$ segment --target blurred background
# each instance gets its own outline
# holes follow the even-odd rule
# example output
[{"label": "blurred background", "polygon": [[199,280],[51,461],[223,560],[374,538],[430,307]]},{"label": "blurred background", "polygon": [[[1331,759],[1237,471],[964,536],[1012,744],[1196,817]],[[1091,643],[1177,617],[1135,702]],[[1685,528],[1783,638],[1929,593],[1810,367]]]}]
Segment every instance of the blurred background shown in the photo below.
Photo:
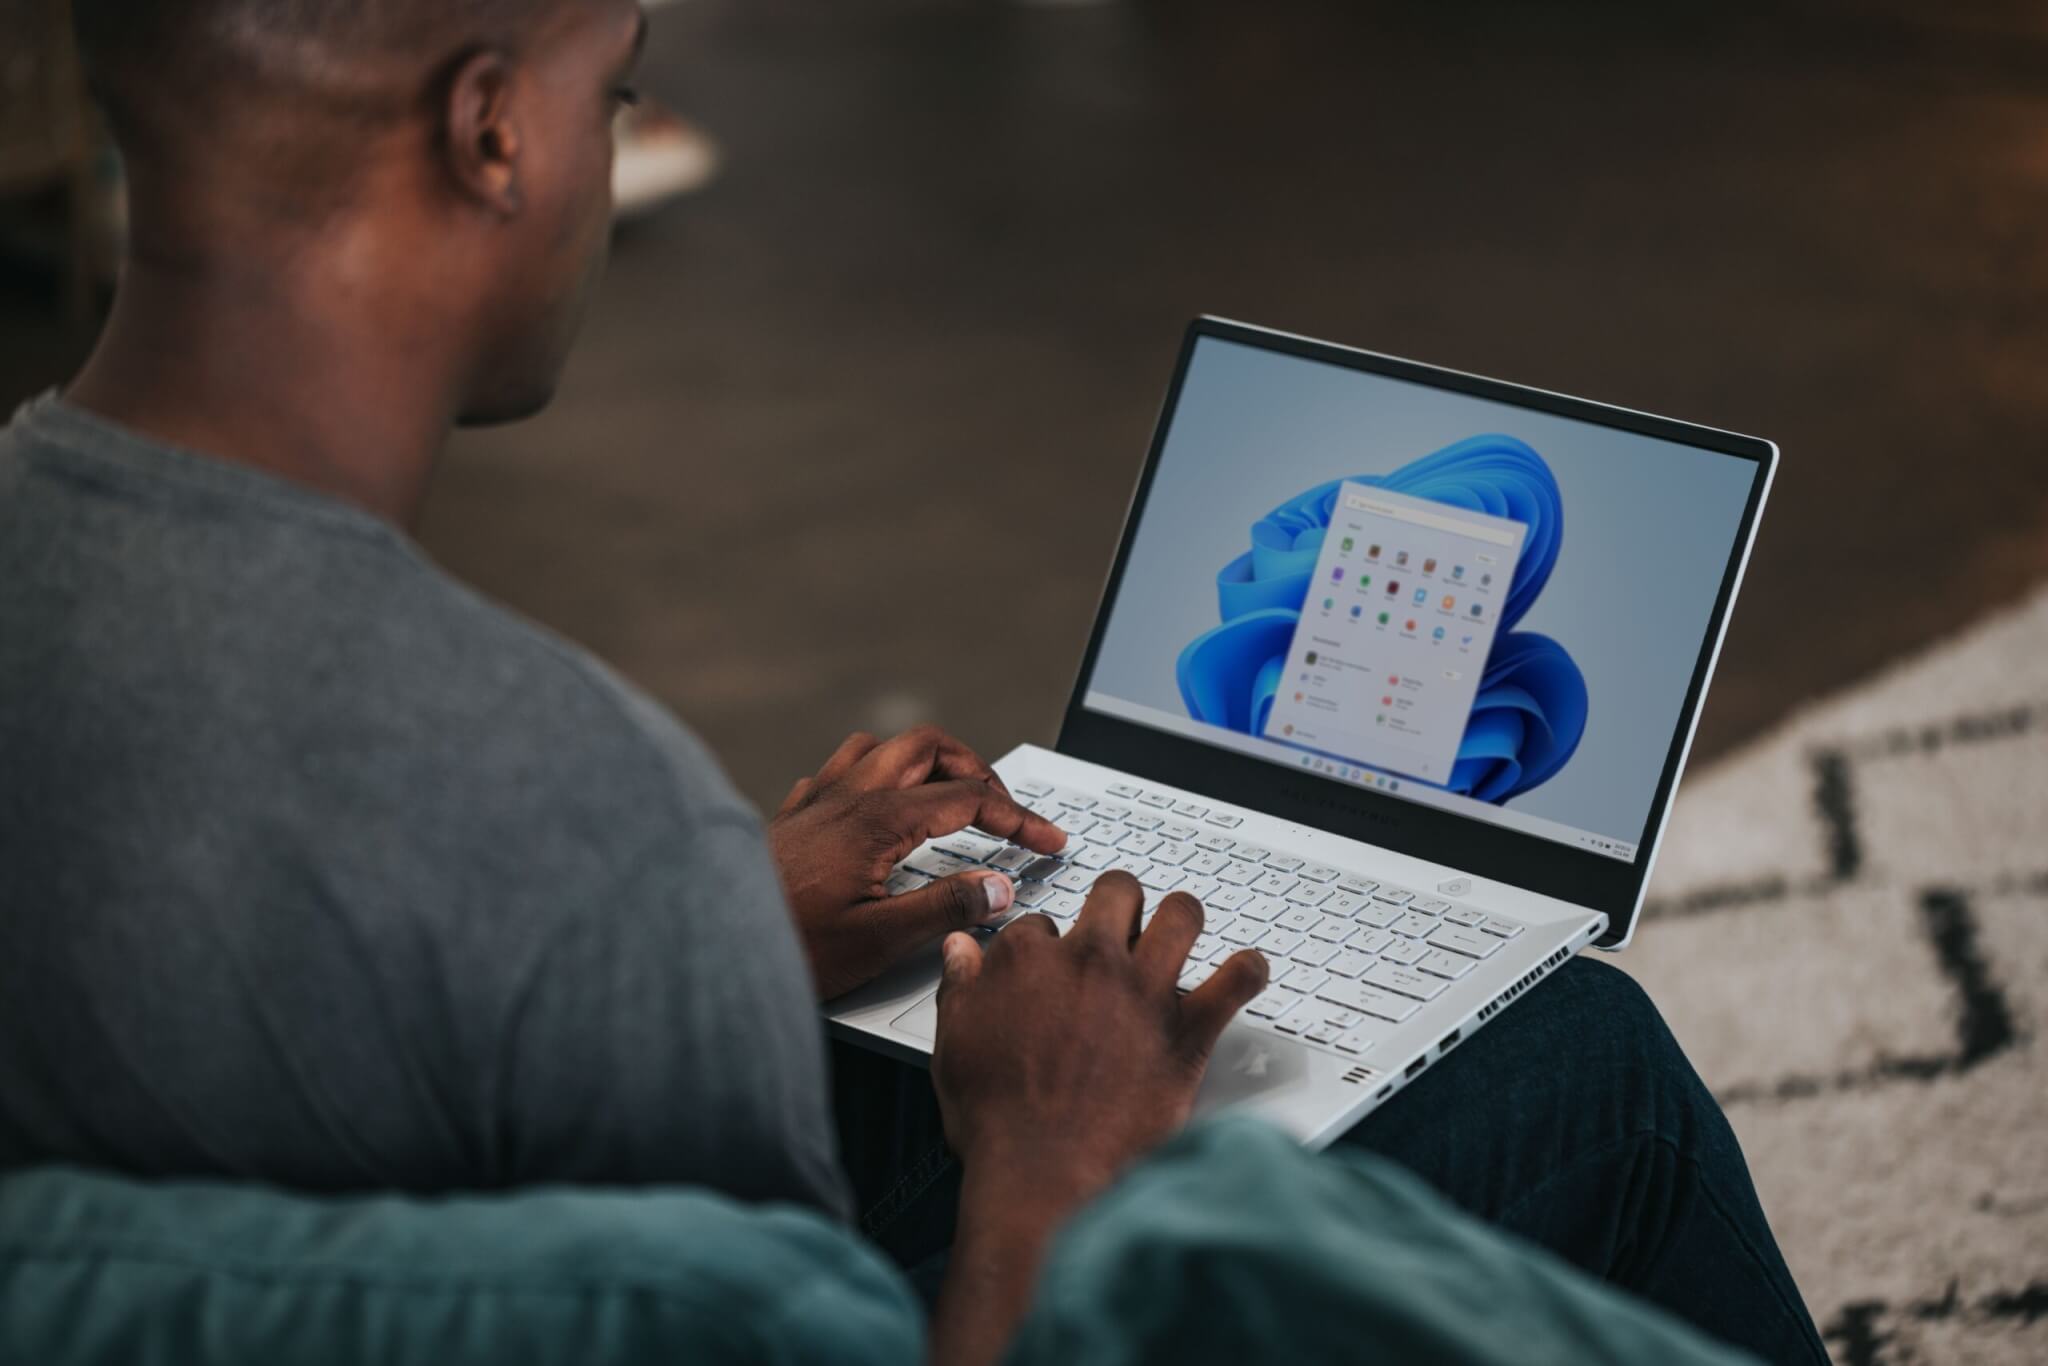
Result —
[{"label": "blurred background", "polygon": [[[452,571],[592,648],[667,701],[706,735],[753,798],[770,802],[849,730],[940,720],[992,753],[1054,732],[1183,323],[1203,310],[1775,438],[1785,461],[1699,736],[1702,758],[1719,754],[1793,707],[2020,593],[2048,570],[2048,11],[2033,0],[1795,0],[1791,3],[1016,3],[1012,0],[683,0],[655,11],[642,88],[701,129],[694,192],[629,221],[558,402],[537,422],[461,436],[437,481],[420,537]],[[0,285],[0,400],[10,405],[66,376],[90,340],[52,201],[105,193],[105,161],[32,170],[18,154],[0,180],[13,199]],[[35,59],[23,45],[6,57],[9,121],[24,125]],[[49,0],[3,0],[25,25]]]},{"label": "blurred background", "polygon": [[[2048,7],[2035,0],[1785,0],[1781,3],[1296,0],[679,0],[655,11],[641,85],[659,107],[622,132],[621,186],[633,208],[557,403],[535,422],[457,437],[417,534],[448,569],[605,657],[692,722],[755,800],[771,806],[847,732],[940,721],[991,754],[1053,736],[1184,323],[1204,311],[1773,438],[1785,457],[1711,695],[1640,945],[1619,961],[1644,980],[1736,1122],[1794,1269],[1845,1362],[2040,1361],[2048,1350],[2048,1081],[2029,1042],[2048,1027],[2048,861],[2048,101]],[[64,74],[59,0],[0,0],[0,400],[8,406],[66,378],[89,344],[119,223],[119,176]]]}]

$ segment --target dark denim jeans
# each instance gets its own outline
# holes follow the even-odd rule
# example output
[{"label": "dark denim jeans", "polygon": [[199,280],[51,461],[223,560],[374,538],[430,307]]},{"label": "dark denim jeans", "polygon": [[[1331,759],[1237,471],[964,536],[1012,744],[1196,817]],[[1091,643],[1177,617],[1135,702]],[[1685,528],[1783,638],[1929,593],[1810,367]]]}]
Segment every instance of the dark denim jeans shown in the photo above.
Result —
[{"label": "dark denim jeans", "polygon": [[[1571,963],[1338,1141],[1375,1150],[1411,1169],[1463,1208],[1769,1362],[1827,1363],[1827,1355],[1767,1224],[1734,1134],[1657,1012],[1630,977],[1601,963],[1580,959]],[[926,1072],[840,1045],[834,1058],[838,1124],[865,1231],[929,1290],[938,1259],[951,1240],[960,1175],[944,1141]]]}]

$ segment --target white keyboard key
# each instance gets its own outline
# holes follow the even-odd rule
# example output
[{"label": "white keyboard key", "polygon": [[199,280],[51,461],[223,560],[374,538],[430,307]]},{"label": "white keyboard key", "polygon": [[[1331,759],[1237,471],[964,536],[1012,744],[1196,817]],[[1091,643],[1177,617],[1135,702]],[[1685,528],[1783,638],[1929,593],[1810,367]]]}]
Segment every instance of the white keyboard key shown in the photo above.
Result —
[{"label": "white keyboard key", "polygon": [[1414,893],[1391,887],[1383,886],[1373,894],[1373,899],[1394,906],[1404,906],[1414,899]]},{"label": "white keyboard key", "polygon": [[1140,790],[1136,785],[1118,782],[1109,784],[1106,790],[1113,796],[1127,800],[1139,797]]},{"label": "white keyboard key", "polygon": [[1313,938],[1334,945],[1343,944],[1359,931],[1353,923],[1341,918],[1325,915],[1319,925],[1310,931]]},{"label": "white keyboard key", "polygon": [[1342,1032],[1325,1022],[1319,1022],[1302,1031],[1302,1037],[1311,1042],[1327,1046],[1335,1045]]},{"label": "white keyboard key", "polygon": [[1214,974],[1215,966],[1205,962],[1195,962],[1185,967],[1178,980],[1179,989],[1184,992],[1194,990]]},{"label": "white keyboard key", "polygon": [[1058,795],[1059,805],[1065,808],[1082,811],[1090,810],[1098,804],[1097,799],[1084,793],[1064,792]]},{"label": "white keyboard key", "polygon": [[1216,893],[1220,885],[1213,878],[1190,877],[1179,889],[1205,903]]},{"label": "white keyboard key", "polygon": [[1187,863],[1195,852],[1192,846],[1182,843],[1169,842],[1150,852],[1149,857],[1156,863],[1179,867]]},{"label": "white keyboard key", "polygon": [[1131,854],[1145,856],[1161,846],[1165,842],[1161,835],[1142,832],[1132,832],[1127,834],[1118,842],[1117,847],[1121,850]]},{"label": "white keyboard key", "polygon": [[1330,974],[1325,971],[1303,965],[1295,964],[1287,975],[1286,985],[1291,989],[1308,994],[1315,993],[1331,980]]},{"label": "white keyboard key", "polygon": [[1272,923],[1287,911],[1285,903],[1275,898],[1265,897],[1253,897],[1240,908],[1244,915],[1266,923]]},{"label": "white keyboard key", "polygon": [[1344,1052],[1355,1055],[1364,1055],[1380,1040],[1378,1035],[1374,1030],[1352,1030],[1336,1039],[1336,1047]]},{"label": "white keyboard key", "polygon": [[1223,886],[1207,899],[1208,905],[1229,910],[1234,910],[1244,906],[1255,898],[1247,888]]},{"label": "white keyboard key", "polygon": [[1178,869],[1166,865],[1154,864],[1144,873],[1140,875],[1141,886],[1164,893],[1179,887],[1186,879]]},{"label": "white keyboard key", "polygon": [[1434,918],[1422,915],[1411,911],[1403,914],[1389,927],[1394,933],[1409,938],[1425,938],[1437,928],[1438,923]]},{"label": "white keyboard key", "polygon": [[1044,913],[1057,919],[1069,919],[1077,915],[1084,905],[1084,899],[1080,894],[1061,890],[1049,898],[1037,908]]},{"label": "white keyboard key", "polygon": [[1387,930],[1369,928],[1360,931],[1355,938],[1348,945],[1362,953],[1377,955],[1397,942],[1394,936]]},{"label": "white keyboard key", "polygon": [[1034,909],[1057,894],[1058,890],[1048,883],[1037,882],[1019,884],[1015,890],[1015,904],[1021,906]]},{"label": "white keyboard key", "polygon": [[1258,943],[1266,934],[1266,927],[1256,921],[1240,917],[1221,932],[1221,937],[1228,943],[1241,947],[1249,947]]},{"label": "white keyboard key", "polygon": [[1328,914],[1349,917],[1366,904],[1366,899],[1358,894],[1342,891],[1335,891],[1321,907]]},{"label": "white keyboard key", "polygon": [[1472,969],[1473,960],[1441,950],[1431,950],[1423,955],[1415,965],[1420,971],[1451,980],[1458,980]]},{"label": "white keyboard key", "polygon": [[1096,875],[1094,871],[1084,867],[1066,867],[1049,879],[1050,884],[1067,891],[1085,895],[1092,888]]},{"label": "white keyboard key", "polygon": [[1201,804],[1190,801],[1184,801],[1173,805],[1171,809],[1178,815],[1196,819],[1200,819],[1209,813],[1209,808]]},{"label": "white keyboard key", "polygon": [[1306,934],[1320,924],[1323,918],[1320,914],[1312,910],[1300,907],[1291,906],[1274,922],[1279,926]]},{"label": "white keyboard key", "polygon": [[1129,807],[1118,804],[1106,803],[1097,806],[1091,814],[1104,821],[1113,823],[1125,821],[1132,813]]},{"label": "white keyboard key", "polygon": [[1418,962],[1425,953],[1429,951],[1421,941],[1397,938],[1385,948],[1380,951],[1380,957],[1384,961],[1404,966],[1408,966]]},{"label": "white keyboard key", "polygon": [[1292,961],[1316,968],[1324,967],[1339,951],[1337,945],[1312,937],[1294,950],[1289,956]]},{"label": "white keyboard key", "polygon": [[1403,913],[1394,907],[1372,900],[1364,904],[1355,914],[1353,919],[1359,923],[1376,928],[1384,928],[1395,922]]},{"label": "white keyboard key", "polygon": [[1093,816],[1071,812],[1063,812],[1054,820],[1061,830],[1070,836],[1082,836],[1100,827],[1104,824]]},{"label": "white keyboard key", "polygon": [[1283,929],[1274,929],[1268,931],[1261,943],[1261,950],[1273,956],[1285,956],[1293,952],[1303,941],[1303,937],[1296,932]]},{"label": "white keyboard key", "polygon": [[1262,863],[1270,856],[1273,852],[1260,846],[1248,844],[1239,844],[1235,851],[1238,858],[1251,863]]},{"label": "white keyboard key", "polygon": [[1230,865],[1230,860],[1225,857],[1221,853],[1209,850],[1200,850],[1192,855],[1184,866],[1192,874],[1207,876],[1215,876]]},{"label": "white keyboard key", "polygon": [[1235,846],[1235,842],[1229,837],[1212,832],[1203,834],[1195,841],[1201,848],[1216,853],[1229,853]]},{"label": "white keyboard key", "polygon": [[1378,961],[1375,956],[1352,947],[1346,947],[1325,966],[1332,972],[1346,978],[1359,978]]},{"label": "white keyboard key", "polygon": [[1371,880],[1355,876],[1346,876],[1339,879],[1337,886],[1339,890],[1361,897],[1368,897],[1378,888],[1379,884]]},{"label": "white keyboard key", "polygon": [[1037,856],[1019,872],[1018,876],[1024,880],[1047,880],[1062,870],[1065,866],[1063,860],[1050,856]]},{"label": "white keyboard key", "polygon": [[1286,895],[1286,900],[1300,906],[1315,907],[1330,899],[1331,895],[1329,888],[1305,881],[1296,887]]},{"label": "white keyboard key", "polygon": [[1126,817],[1122,823],[1126,827],[1137,830],[1146,831],[1157,831],[1163,824],[1163,820],[1158,817],[1140,812]]},{"label": "white keyboard key", "polygon": [[1444,913],[1444,919],[1456,925],[1466,927],[1477,927],[1485,918],[1484,914],[1468,907],[1454,906]]},{"label": "white keyboard key", "polygon": [[1425,914],[1434,915],[1440,915],[1450,909],[1450,903],[1440,899],[1431,899],[1418,902],[1414,908]]},{"label": "white keyboard key", "polygon": [[1150,871],[1151,865],[1148,860],[1120,851],[1117,857],[1109,868],[1125,872],[1142,881],[1144,874]]},{"label": "white keyboard key", "polygon": [[1256,997],[1246,1009],[1251,1016],[1271,1020],[1276,1020],[1286,1015],[1308,998],[1301,993],[1292,991],[1283,986],[1270,986]]},{"label": "white keyboard key", "polygon": [[1267,869],[1283,873],[1291,873],[1304,866],[1304,860],[1290,855],[1276,855],[1268,855],[1265,862]]},{"label": "white keyboard key", "polygon": [[1344,1032],[1359,1028],[1367,1024],[1368,1018],[1360,1013],[1343,1007],[1330,1004],[1319,996],[1314,1005],[1309,1008],[1313,1015],[1333,1029]]},{"label": "white keyboard key", "polygon": [[1039,856],[1035,852],[1013,846],[1004,849],[988,861],[991,866],[1005,872],[1016,873],[1036,860]]},{"label": "white keyboard key", "polygon": [[1092,870],[1101,870],[1110,866],[1118,856],[1117,851],[1109,846],[1090,843],[1078,851],[1068,855],[1067,860],[1070,864]]},{"label": "white keyboard key", "polygon": [[1522,926],[1514,922],[1499,917],[1487,916],[1478,927],[1486,933],[1507,940],[1513,939],[1522,932]]},{"label": "white keyboard key", "polygon": [[1232,862],[1216,873],[1219,881],[1233,885],[1248,885],[1256,881],[1262,874],[1258,868],[1242,862]]},{"label": "white keyboard key", "polygon": [[1148,792],[1140,792],[1135,800],[1143,805],[1157,809],[1171,809],[1175,800],[1170,796],[1162,793]]},{"label": "white keyboard key", "polygon": [[1050,796],[1055,789],[1049,784],[1037,781],[1026,781],[1016,785],[1015,792],[1024,796],[1032,798],[1042,798]]},{"label": "white keyboard key", "polygon": [[1193,841],[1200,833],[1196,827],[1178,822],[1167,822],[1162,825],[1160,832],[1167,839],[1179,842]]},{"label": "white keyboard key", "polygon": [[1331,883],[1340,876],[1339,870],[1324,865],[1307,864],[1300,871],[1300,876],[1308,880],[1319,883]]},{"label": "white keyboard key", "polygon": [[914,853],[904,861],[904,866],[934,878],[942,878],[976,865],[967,860],[934,848],[925,848]]},{"label": "white keyboard key", "polygon": [[1203,933],[1198,935],[1191,948],[1189,956],[1191,961],[1219,961],[1228,954],[1224,950],[1228,947],[1219,935],[1213,932],[1218,926],[1212,925]]},{"label": "white keyboard key", "polygon": [[1401,1023],[1414,1015],[1421,1007],[1417,1001],[1369,985],[1333,978],[1318,994],[1321,1000],[1395,1023]]},{"label": "white keyboard key", "polygon": [[973,862],[983,862],[1002,851],[1006,846],[1004,841],[983,836],[970,831],[960,831],[935,842],[935,848]]},{"label": "white keyboard key", "polygon": [[1242,824],[1242,817],[1224,812],[1211,812],[1206,819],[1209,823],[1226,829],[1236,828]]},{"label": "white keyboard key", "polygon": [[1266,895],[1275,896],[1284,896],[1297,885],[1297,879],[1277,872],[1269,872],[1262,876],[1252,884],[1254,890]]},{"label": "white keyboard key", "polygon": [[1428,939],[1429,944],[1435,948],[1461,954],[1474,959],[1485,959],[1498,950],[1500,941],[1477,931],[1452,924],[1446,924],[1439,927]]},{"label": "white keyboard key", "polygon": [[1368,984],[1424,1001],[1432,1000],[1446,988],[1443,980],[1383,961],[1365,974],[1362,980]]}]

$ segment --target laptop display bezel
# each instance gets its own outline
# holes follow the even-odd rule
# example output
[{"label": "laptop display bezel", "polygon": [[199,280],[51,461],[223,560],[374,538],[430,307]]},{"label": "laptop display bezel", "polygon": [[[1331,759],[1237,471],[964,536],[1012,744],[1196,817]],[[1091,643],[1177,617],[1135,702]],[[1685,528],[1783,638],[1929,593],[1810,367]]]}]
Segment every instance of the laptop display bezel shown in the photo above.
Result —
[{"label": "laptop display bezel", "polygon": [[[1204,315],[1188,326],[1123,527],[1056,745],[1061,753],[1175,786],[1306,826],[1372,844],[1606,913],[1611,923],[1599,942],[1608,947],[1629,939],[1748,554],[1778,454],[1768,441]],[[1203,339],[1238,343],[1717,452],[1752,463],[1751,486],[1641,832],[1636,832],[1637,857],[1629,861],[1332,779],[1086,708],[1084,701],[1139,525],[1167,443],[1192,356]]]}]

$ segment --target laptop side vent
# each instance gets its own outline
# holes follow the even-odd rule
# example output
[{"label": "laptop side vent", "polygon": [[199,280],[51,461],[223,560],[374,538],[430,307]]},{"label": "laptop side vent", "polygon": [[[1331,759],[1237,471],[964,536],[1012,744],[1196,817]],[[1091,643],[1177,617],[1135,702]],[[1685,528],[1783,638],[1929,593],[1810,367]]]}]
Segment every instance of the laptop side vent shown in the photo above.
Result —
[{"label": "laptop side vent", "polygon": [[1373,1069],[1363,1066],[1354,1066],[1341,1077],[1343,1082],[1357,1086],[1378,1075]]},{"label": "laptop side vent", "polygon": [[1477,1020],[1484,1022],[1571,957],[1571,950],[1568,946],[1559,949],[1506,989],[1478,1013]]}]

